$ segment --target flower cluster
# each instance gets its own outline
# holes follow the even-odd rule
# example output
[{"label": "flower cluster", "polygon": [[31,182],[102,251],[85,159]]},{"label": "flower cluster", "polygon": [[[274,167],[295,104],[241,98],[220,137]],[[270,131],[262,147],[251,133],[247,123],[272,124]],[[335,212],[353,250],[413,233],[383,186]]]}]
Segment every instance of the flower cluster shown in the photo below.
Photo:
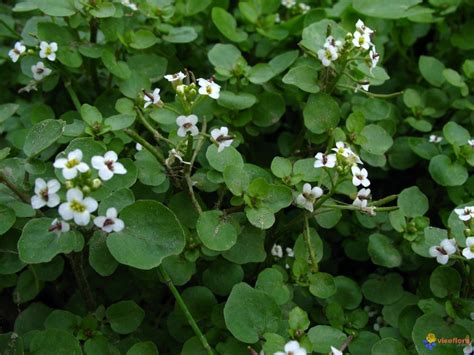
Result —
[{"label": "flower cluster", "polygon": [[[273,256],[277,258],[283,258],[283,248],[278,244],[274,244],[271,250],[272,257]],[[292,248],[288,247],[285,250],[286,253],[288,257],[293,258],[294,256],[294,251]]]},{"label": "flower cluster", "polygon": [[440,143],[443,139],[442,137],[432,134],[431,136],[430,134],[428,141],[431,143]]},{"label": "flower cluster", "polygon": [[[439,245],[431,246],[429,249],[429,255],[434,258],[436,258],[437,262],[443,265],[447,264],[451,256],[455,254],[458,250],[456,240],[447,238],[442,240]],[[474,259],[474,237],[467,237],[466,240],[466,247],[462,249],[461,253],[465,258],[469,260]]]},{"label": "flower cluster", "polygon": [[308,182],[303,185],[302,193],[297,195],[295,201],[298,206],[303,208],[311,212],[313,212],[314,207],[314,203],[323,195],[323,190],[319,187],[312,187]]},{"label": "flower cluster", "polygon": [[[45,206],[52,208],[58,206],[58,212],[62,219],[54,219],[49,230],[59,233],[70,231],[70,225],[66,221],[72,221],[79,226],[85,226],[89,224],[92,215],[98,208],[98,202],[87,194],[101,186],[102,182],[109,180],[116,174],[122,175],[127,173],[125,167],[117,161],[119,156],[113,151],[106,152],[104,156],[92,156],[91,165],[97,172],[99,178],[93,178],[88,164],[83,161],[83,153],[79,148],[68,153],[66,157],[57,158],[53,164],[54,168],[61,169],[61,174],[66,180],[66,201],[62,203],[58,193],[62,187],[57,179],[46,181],[41,178],[35,179],[35,194],[31,199],[31,206],[35,209],[40,209]],[[113,208],[108,208],[105,216],[96,216],[93,221],[96,226],[107,233],[123,231],[124,223],[117,216],[117,210]]]},{"label": "flower cluster", "polygon": [[281,5],[287,9],[297,14],[298,13],[305,14],[311,10],[311,7],[307,4],[302,2],[296,3],[296,0],[281,0]]}]

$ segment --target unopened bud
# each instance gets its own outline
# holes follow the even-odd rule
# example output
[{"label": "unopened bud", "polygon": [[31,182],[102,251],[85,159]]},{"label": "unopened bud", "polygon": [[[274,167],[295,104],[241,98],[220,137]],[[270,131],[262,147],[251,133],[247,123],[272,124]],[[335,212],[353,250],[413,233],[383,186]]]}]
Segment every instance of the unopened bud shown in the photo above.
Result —
[{"label": "unopened bud", "polygon": [[74,187],[74,185],[71,180],[67,180],[65,183],[66,190],[67,188],[68,190]]},{"label": "unopened bud", "polygon": [[97,189],[102,185],[102,181],[98,178],[97,178],[92,181],[92,185],[93,189]]},{"label": "unopened bud", "polygon": [[91,192],[91,188],[89,186],[86,186],[82,187],[82,190],[84,194],[89,194]]}]

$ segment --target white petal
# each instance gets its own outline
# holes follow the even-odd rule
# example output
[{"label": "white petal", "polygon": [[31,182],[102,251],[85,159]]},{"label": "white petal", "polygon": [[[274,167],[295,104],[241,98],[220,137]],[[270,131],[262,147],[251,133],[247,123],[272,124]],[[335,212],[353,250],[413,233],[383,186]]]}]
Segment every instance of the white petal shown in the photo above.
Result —
[{"label": "white petal", "polygon": [[187,117],[182,115],[176,118],[176,124],[179,126],[183,126],[186,122],[187,124]]},{"label": "white petal", "polygon": [[466,240],[466,246],[470,247],[473,246],[474,246],[474,237],[468,237]]},{"label": "white petal", "polygon": [[102,180],[107,181],[111,179],[113,177],[114,173],[108,167],[104,167],[98,171],[99,176]]},{"label": "white petal", "polygon": [[436,259],[437,259],[437,262],[443,265],[447,264],[447,263],[449,260],[449,256],[447,255],[438,255]]},{"label": "white petal", "polygon": [[127,173],[127,171],[123,165],[122,163],[116,162],[114,165],[114,173],[117,174],[122,175]]},{"label": "white petal", "polygon": [[116,162],[118,159],[118,157],[115,151],[109,151],[105,153],[104,157],[105,161],[111,161]]},{"label": "white petal", "polygon": [[196,115],[192,114],[187,117],[187,121],[193,125],[197,124],[198,120],[198,117]]},{"label": "white petal", "polygon": [[37,178],[35,181],[35,188],[34,190],[36,194],[40,194],[42,190],[44,190],[47,186],[47,185],[44,179],[40,178]]},{"label": "white petal", "polygon": [[76,167],[72,167],[74,168],[64,168],[62,171],[62,173],[65,179],[69,180],[73,179],[78,175]]},{"label": "white petal", "polygon": [[66,195],[67,199],[69,202],[73,200],[79,201],[79,202],[83,200],[83,195],[82,191],[76,188],[73,188],[68,190]]},{"label": "white petal", "polygon": [[49,45],[52,51],[55,52],[58,50],[58,44],[55,42],[51,42]]},{"label": "white petal", "polygon": [[474,258],[474,254],[471,250],[471,248],[465,248],[462,250],[462,254],[466,259],[470,259],[469,260]]},{"label": "white petal", "polygon": [[60,199],[58,195],[56,194],[49,194],[48,197],[48,201],[46,205],[51,208],[55,207],[60,204]]},{"label": "white petal", "polygon": [[186,131],[182,126],[178,129],[177,134],[180,137],[185,137],[186,135]]},{"label": "white petal", "polygon": [[76,149],[72,151],[68,154],[68,160],[73,160],[82,161],[83,155],[82,151],[80,149]]},{"label": "white petal", "polygon": [[107,218],[116,218],[117,216],[117,210],[114,208],[112,207],[107,209],[106,214]]},{"label": "white petal", "polygon": [[56,168],[65,168],[66,165],[68,161],[66,158],[57,158],[53,164],[53,166]]},{"label": "white petal", "polygon": [[80,213],[76,212],[74,214],[74,222],[79,225],[84,226],[88,224],[90,220],[90,215],[88,211],[85,211]]},{"label": "white petal", "polygon": [[112,226],[114,232],[119,232],[123,230],[125,225],[124,226],[124,222],[120,219],[116,218],[114,222],[115,222]]},{"label": "white petal", "polygon": [[97,216],[99,217],[95,217],[93,221],[96,226],[100,228],[102,228],[107,218],[104,216]]},{"label": "white petal", "polygon": [[193,126],[188,129],[188,131],[192,134],[190,135],[195,136],[199,134],[199,131],[197,127],[195,126]]},{"label": "white petal", "polygon": [[33,209],[39,209],[45,206],[46,204],[46,203],[41,197],[37,196],[32,196],[31,199],[31,205]]},{"label": "white petal", "polygon": [[216,129],[218,128],[214,129],[213,129],[210,134],[211,134],[211,137],[215,140],[219,137],[221,136],[221,132],[220,129]]},{"label": "white petal", "polygon": [[48,193],[53,194],[59,191],[61,186],[58,180],[54,179],[50,180],[49,180],[47,184],[48,188]]},{"label": "white petal", "polygon": [[93,156],[91,160],[91,164],[93,167],[93,168],[98,170],[103,168],[105,165],[105,161],[104,157],[100,156]]},{"label": "white petal", "polygon": [[429,255],[432,257],[436,257],[442,254],[437,250],[438,246],[433,246],[429,248]]},{"label": "white petal", "polygon": [[343,355],[342,351],[341,351],[338,349],[332,346],[331,345],[331,349],[332,355]]},{"label": "white petal", "polygon": [[39,46],[42,51],[45,51],[48,47],[48,43],[44,41],[41,41]]},{"label": "white petal", "polygon": [[289,352],[295,351],[301,348],[298,342],[296,341],[291,341],[285,344],[284,350],[288,353]]},{"label": "white petal", "polygon": [[98,204],[96,200],[90,197],[86,197],[83,201],[83,203],[85,206],[87,211],[90,212],[90,213],[95,211],[96,209],[97,211]]},{"label": "white petal", "polygon": [[58,211],[62,219],[67,220],[65,221],[73,219],[74,215],[74,213],[72,209],[70,208],[70,204],[68,203],[64,203],[60,205]]}]

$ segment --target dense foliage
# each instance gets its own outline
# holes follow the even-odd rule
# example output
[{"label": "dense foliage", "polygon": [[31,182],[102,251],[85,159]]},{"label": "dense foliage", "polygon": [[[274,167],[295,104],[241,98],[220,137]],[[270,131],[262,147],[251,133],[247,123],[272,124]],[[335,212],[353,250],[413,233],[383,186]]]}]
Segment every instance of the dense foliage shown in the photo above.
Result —
[{"label": "dense foliage", "polygon": [[474,180],[470,175],[474,161],[474,141],[471,137],[474,120],[474,41],[474,0],[307,0],[69,0],[5,0],[0,5],[0,291],[0,350],[1,354],[237,354],[330,354],[334,355],[471,354],[474,331]]}]

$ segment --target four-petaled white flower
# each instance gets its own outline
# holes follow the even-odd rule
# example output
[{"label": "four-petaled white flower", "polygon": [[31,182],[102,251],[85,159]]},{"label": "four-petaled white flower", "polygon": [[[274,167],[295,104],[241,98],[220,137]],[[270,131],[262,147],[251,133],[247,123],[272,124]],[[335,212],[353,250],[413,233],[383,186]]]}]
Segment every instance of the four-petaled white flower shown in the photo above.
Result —
[{"label": "four-petaled white flower", "polygon": [[323,65],[324,66],[330,66],[333,61],[337,60],[338,56],[338,52],[336,47],[331,45],[327,46],[325,46],[325,48],[318,50],[317,54]]},{"label": "four-petaled white flower", "polygon": [[182,115],[177,117],[176,122],[179,127],[178,132],[177,130],[177,135],[181,137],[185,137],[186,136],[188,132],[193,136],[198,135],[199,131],[196,125],[198,121],[198,117],[196,115],[192,114],[193,115],[186,116]]},{"label": "four-petaled white flower", "polygon": [[211,81],[201,78],[198,79],[198,84],[200,87],[198,91],[200,95],[206,95],[214,99],[218,99],[220,95],[220,85],[212,81]]},{"label": "four-petaled white flower", "polygon": [[127,7],[134,11],[137,11],[138,9],[137,5],[134,3],[133,3],[129,0],[121,0],[121,3],[122,5]]},{"label": "four-petaled white flower", "polygon": [[53,220],[48,231],[57,233],[58,234],[64,233],[70,231],[70,227],[69,223],[66,222],[57,218]]},{"label": "four-petaled white flower", "polygon": [[40,43],[40,50],[39,54],[40,58],[46,58],[51,61],[54,61],[56,58],[56,53],[58,49],[58,46],[56,42],[46,43],[48,42],[42,41]]},{"label": "four-petaled white flower", "polygon": [[90,197],[84,198],[83,192],[77,188],[73,188],[68,190],[66,196],[67,202],[60,204],[58,211],[62,218],[67,221],[74,219],[74,222],[78,225],[84,226],[88,224],[90,220],[90,214],[96,210],[98,206],[98,204],[96,200]]},{"label": "four-petaled white flower", "polygon": [[281,0],[281,4],[285,7],[289,9],[295,6],[296,5],[296,1],[294,0]]},{"label": "four-petaled white flower", "polygon": [[121,232],[124,228],[124,223],[121,219],[117,218],[117,209],[113,208],[108,208],[106,212],[106,216],[99,216],[94,219],[94,224],[98,227],[103,231],[107,233],[116,232]]},{"label": "four-petaled white flower", "polygon": [[31,205],[33,209],[39,209],[45,206],[52,208],[60,204],[60,199],[57,193],[60,189],[60,183],[55,179],[50,180],[47,182],[41,178],[37,178],[35,181],[35,190],[34,188],[35,195],[31,199]]},{"label": "four-petaled white flower", "polygon": [[284,348],[284,352],[278,351],[280,352],[275,352],[274,355],[307,355],[307,352],[305,348],[301,347],[299,343],[298,342],[293,340],[285,344]]},{"label": "four-petaled white flower", "polygon": [[331,355],[343,355],[343,352],[336,348],[332,346],[331,347]]},{"label": "four-petaled white flower", "polygon": [[470,220],[470,219],[474,218],[474,206],[467,206],[463,208],[459,208],[454,210],[457,215],[458,215],[459,219],[465,222]]},{"label": "four-petaled white flower", "polygon": [[324,48],[335,47],[333,48],[339,49],[342,45],[342,41],[338,40],[337,40],[332,36],[331,35],[327,37],[325,42],[324,44]]},{"label": "four-petaled white flower", "polygon": [[78,172],[83,173],[89,171],[89,167],[86,163],[82,162],[83,154],[79,148],[68,153],[67,158],[57,158],[53,165],[56,168],[62,169],[62,173],[65,179],[71,180],[75,178],[78,174]]},{"label": "four-petaled white flower", "polygon": [[324,167],[331,168],[335,167],[337,158],[335,154],[325,154],[321,152],[318,152],[315,156],[316,161],[315,159],[314,166],[315,168],[319,168]]},{"label": "four-petaled white flower", "polygon": [[165,75],[164,78],[170,82],[180,81],[184,79],[186,76],[185,74],[180,71],[178,73]]},{"label": "four-petaled white flower", "polygon": [[371,197],[371,191],[370,189],[362,188],[362,189],[358,191],[356,198],[353,202],[353,205],[356,206],[363,208],[367,207],[368,201]]},{"label": "four-petaled white flower", "polygon": [[354,31],[352,42],[355,47],[362,48],[366,50],[370,48],[372,44],[370,39],[370,35],[362,33],[358,31],[356,31],[355,33]]},{"label": "four-petaled white flower", "polygon": [[432,143],[439,143],[444,139],[441,137],[433,134],[429,136],[429,142]]},{"label": "four-petaled white flower", "polygon": [[474,237],[468,237],[466,240],[466,246],[462,251],[462,255],[467,259],[474,259]]},{"label": "four-petaled white flower", "polygon": [[302,14],[305,14],[311,10],[311,7],[308,5],[304,3],[299,3],[298,5],[300,10]]},{"label": "four-petaled white flower", "polygon": [[455,253],[456,251],[456,243],[455,239],[445,239],[441,241],[440,245],[436,246],[433,246],[429,248],[429,255],[432,257],[436,257],[437,262],[444,265],[448,262],[449,258],[449,256]]},{"label": "four-petaled white flower", "polygon": [[285,250],[287,254],[288,257],[293,258],[294,256],[294,250],[292,248],[288,247]]},{"label": "four-petaled white flower", "polygon": [[365,25],[363,21],[359,19],[356,23],[356,27],[357,31],[363,34],[370,35],[375,32],[374,31]]},{"label": "four-petaled white flower", "polygon": [[161,98],[159,92],[160,94],[160,90],[159,88],[155,88],[151,94],[149,94],[145,93],[144,98],[145,102],[144,104],[144,108],[147,108],[150,104],[156,105],[160,102]]},{"label": "four-petaled white flower", "polygon": [[231,145],[233,141],[232,137],[228,135],[228,128],[226,127],[222,127],[218,129],[216,128],[211,131],[211,135],[214,140],[218,145],[218,152],[219,152],[223,151],[226,147],[232,146]]},{"label": "four-petaled white flower", "polygon": [[314,203],[317,199],[323,195],[323,190],[319,187],[311,187],[310,183],[305,183],[303,186],[303,190],[301,194],[299,194],[296,198],[296,203],[297,205],[302,207],[311,212],[313,212],[313,207]]},{"label": "four-petaled white flower", "polygon": [[474,147],[474,139],[469,139],[467,142],[468,145],[472,147]]},{"label": "four-petaled white flower", "polygon": [[376,46],[372,46],[371,50],[369,52],[369,57],[371,61],[370,71],[372,72],[372,70],[376,67],[378,62],[380,58],[380,55],[376,52],[375,47]]},{"label": "four-petaled white flower", "polygon": [[274,244],[271,250],[272,257],[273,256],[278,258],[282,258],[283,256],[283,250],[281,246],[277,244]]},{"label": "four-petaled white flower", "polygon": [[368,173],[366,169],[364,168],[360,169],[360,168],[356,166],[351,166],[351,171],[353,175],[352,181],[353,185],[357,187],[358,186],[363,185],[361,186],[367,187],[371,184],[368,178]]},{"label": "four-petaled white flower", "polygon": [[20,41],[16,42],[14,46],[8,53],[9,56],[14,63],[17,62],[21,55],[26,51],[26,48]]},{"label": "four-petaled white flower", "polygon": [[346,146],[344,142],[340,141],[336,142],[336,147],[331,150],[342,156],[346,158],[352,153],[351,149]]},{"label": "four-petaled white flower", "polygon": [[97,169],[100,178],[105,181],[110,180],[115,174],[122,175],[127,173],[127,171],[122,164],[118,162],[118,158],[117,154],[113,151],[107,151],[104,156],[93,156],[91,160],[91,165],[92,163],[93,168]]},{"label": "four-petaled white flower", "polygon": [[39,81],[51,74],[51,69],[50,69],[46,67],[45,66],[43,62],[40,61],[31,67],[31,69],[33,74],[33,78],[37,81]]}]

